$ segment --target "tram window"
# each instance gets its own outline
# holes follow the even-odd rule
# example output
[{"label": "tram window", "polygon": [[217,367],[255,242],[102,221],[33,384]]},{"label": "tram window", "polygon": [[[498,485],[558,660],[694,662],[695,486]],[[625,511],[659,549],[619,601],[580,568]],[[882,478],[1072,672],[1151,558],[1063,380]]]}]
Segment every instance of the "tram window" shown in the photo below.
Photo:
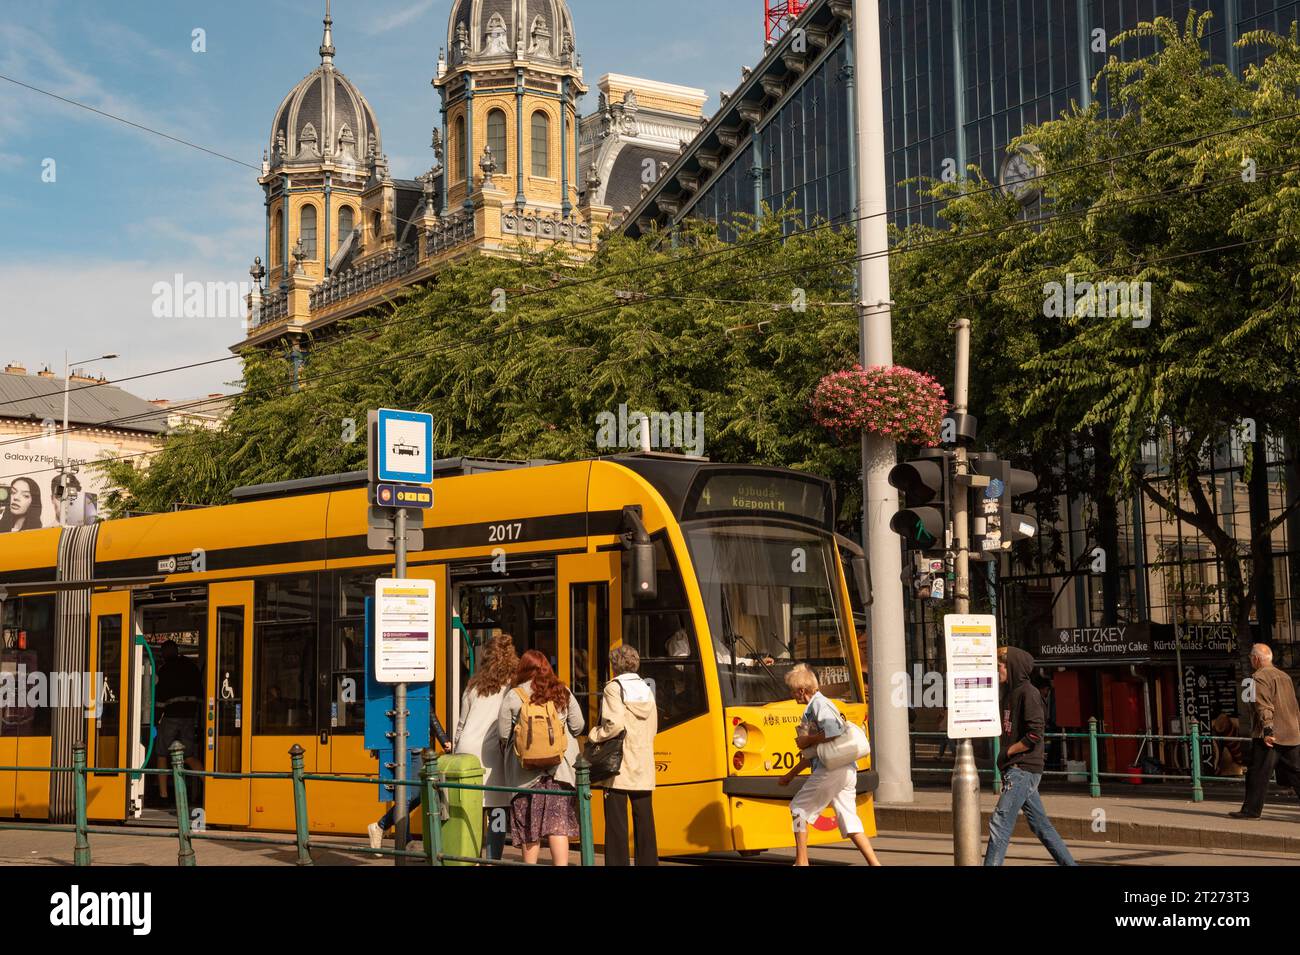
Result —
[{"label": "tram window", "polygon": [[331,732],[336,735],[362,735],[364,730],[365,684],[364,655],[364,621],[338,621],[335,626],[334,661],[331,682],[331,711],[330,716]]},{"label": "tram window", "polygon": [[374,594],[374,582],[379,578],[381,570],[346,571],[335,578],[336,612],[333,628],[330,715],[331,732],[336,735],[360,735],[364,733],[365,667],[364,600]]},{"label": "tram window", "polygon": [[705,713],[708,707],[698,645],[680,573],[667,547],[665,538],[661,535],[654,540],[659,593],[653,600],[636,599],[631,590],[632,569],[630,552],[624,552],[622,560],[623,599],[623,642],[634,647],[641,656],[640,676],[654,681],[661,730]]},{"label": "tram window", "polygon": [[315,730],[316,672],[316,628],[314,622],[278,624],[261,624],[256,628],[257,663],[255,668],[257,708],[254,723],[254,732],[263,735],[290,735]]},{"label": "tram window", "polygon": [[98,667],[100,672],[99,683],[95,693],[96,703],[96,748],[95,765],[101,767],[117,767],[121,765],[119,727],[120,704],[119,694],[121,687],[122,619],[116,615],[99,617],[98,635]]},{"label": "tram window", "polygon": [[831,699],[858,702],[857,682],[848,669],[852,657],[846,641],[849,629],[831,549],[833,544],[825,535],[797,529],[757,523],[693,526],[686,535],[704,600],[724,696],[731,705],[768,703],[788,697],[782,677],[797,662],[807,663],[818,675],[823,693]]},{"label": "tram window", "polygon": [[0,736],[38,737],[51,735],[52,705],[18,706],[17,684],[20,674],[27,679],[29,691],[33,685],[31,677],[36,674],[51,674],[54,670],[54,622],[55,602],[52,596],[15,598],[4,603],[3,623],[0,627],[0,688],[10,684],[14,691],[13,703],[0,706]]},{"label": "tram window", "polygon": [[860,592],[856,574],[853,569],[853,556],[847,549],[839,548],[839,554],[844,573],[849,594],[854,633],[859,652],[864,687],[869,684],[868,667],[870,658],[868,628],[869,617],[863,594]]},{"label": "tram window", "polygon": [[336,615],[338,619],[364,618],[365,600],[375,594],[374,584],[380,576],[391,576],[391,568],[349,571],[341,572],[336,579]]},{"label": "tram window", "polygon": [[242,695],[243,677],[244,607],[220,607],[217,611],[217,666],[216,755],[215,765],[218,772],[238,772],[241,766],[243,703]]},{"label": "tram window", "polygon": [[[590,724],[597,718],[597,709],[594,703],[596,692],[593,687],[600,688],[609,678],[608,658],[610,649],[609,620],[609,589],[607,584],[584,583],[571,585],[570,607],[571,621],[571,641],[570,650],[571,672],[569,682],[570,689],[579,700]],[[594,634],[591,625],[593,615],[595,622]]]},{"label": "tram window", "polygon": [[268,621],[286,621],[312,619],[315,615],[315,580],[312,574],[258,580],[255,589],[255,620],[259,622]]},{"label": "tram window", "polygon": [[[487,583],[467,582],[459,584],[458,609],[461,620],[469,632],[476,656],[495,634],[505,632],[513,637],[517,652],[521,654],[528,649],[538,649],[555,665],[558,652],[556,633],[555,594],[555,579],[533,579]],[[468,661],[462,653],[462,683],[468,680]]]}]

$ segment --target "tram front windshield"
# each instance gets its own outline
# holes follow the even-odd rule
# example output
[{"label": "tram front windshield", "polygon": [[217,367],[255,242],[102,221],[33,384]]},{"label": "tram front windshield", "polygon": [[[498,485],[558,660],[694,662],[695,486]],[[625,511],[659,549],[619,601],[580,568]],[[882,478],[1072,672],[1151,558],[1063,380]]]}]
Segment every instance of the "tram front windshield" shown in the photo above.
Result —
[{"label": "tram front windshield", "polygon": [[849,628],[845,618],[831,536],[825,533],[777,525],[747,522],[698,524],[688,529],[686,537],[703,596],[723,694],[729,705],[764,704],[790,699],[783,677],[800,661],[814,669],[826,697],[858,703],[857,681],[851,678],[852,657],[847,644]]}]

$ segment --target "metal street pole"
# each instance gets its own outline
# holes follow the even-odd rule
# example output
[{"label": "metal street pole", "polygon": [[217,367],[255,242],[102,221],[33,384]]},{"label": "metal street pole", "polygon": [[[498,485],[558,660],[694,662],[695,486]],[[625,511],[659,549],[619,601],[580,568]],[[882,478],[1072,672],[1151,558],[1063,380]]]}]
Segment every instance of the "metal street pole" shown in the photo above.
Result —
[{"label": "metal street pole", "polygon": [[[878,799],[883,802],[909,802],[913,801],[907,708],[889,705],[893,675],[907,672],[900,541],[888,525],[898,509],[898,495],[887,479],[897,459],[894,441],[864,434],[862,441],[864,548],[868,553],[874,579],[886,582],[874,595],[871,616],[869,679],[874,730],[875,765],[879,774]],[[889,265],[888,258],[887,199],[879,1],[853,0],[856,151],[859,205],[857,211],[857,276],[861,361],[864,367],[893,365]]]},{"label": "metal street pole", "polygon": [[[980,865],[981,821],[979,806],[979,780],[970,739],[962,739],[957,743],[952,785],[953,839],[955,864],[959,866]],[[968,448],[959,438],[955,456],[956,478],[953,482],[953,506],[955,546],[955,613],[962,614],[970,613],[969,534],[969,487],[965,479],[969,473]],[[969,394],[970,320],[964,316],[956,321],[956,361],[952,411],[959,423],[968,412]]]},{"label": "metal street pole", "polygon": [[[396,780],[405,780],[407,775],[407,686],[405,682],[395,684],[394,703],[395,711],[394,774]],[[407,571],[407,517],[405,508],[398,507],[394,521],[395,574],[398,579],[405,579]],[[405,850],[409,833],[408,804],[409,796],[407,787],[397,786],[394,812],[395,846],[398,850]],[[397,856],[394,863],[400,866],[406,864],[403,856]]]},{"label": "metal street pole", "polygon": [[[69,420],[70,372],[71,363],[68,358],[69,353],[65,349],[65,357],[63,401],[62,443],[60,476],[66,475],[68,468],[68,442]],[[99,357],[77,362],[77,364],[83,364],[84,362],[110,360],[118,357],[117,353],[110,353]]]},{"label": "metal street pole", "polygon": [[62,447],[60,477],[66,474],[68,463],[68,439],[69,417],[69,383],[70,365],[68,353],[65,349],[65,367],[63,395]]}]

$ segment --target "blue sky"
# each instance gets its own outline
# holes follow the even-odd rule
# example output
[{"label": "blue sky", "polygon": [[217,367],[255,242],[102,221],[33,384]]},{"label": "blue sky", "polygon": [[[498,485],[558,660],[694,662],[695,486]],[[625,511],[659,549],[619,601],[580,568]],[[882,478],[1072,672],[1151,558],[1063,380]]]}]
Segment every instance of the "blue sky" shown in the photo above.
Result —
[{"label": "blue sky", "polygon": [[[263,206],[256,170],[167,141],[0,80],[0,315],[0,361],[61,370],[65,348],[73,361],[114,351],[122,357],[91,368],[115,378],[218,357],[242,336],[239,319],[156,319],[151,312],[153,284],[183,273],[186,280],[247,281],[247,267],[262,248]],[[276,108],[287,91],[318,64],[323,3],[277,0],[210,2],[163,0],[0,0],[0,73],[257,166]],[[741,64],[755,64],[762,52],[762,0],[569,0],[587,82],[593,89],[603,73],[618,72],[705,88],[711,96],[706,111],[716,108],[718,90],[737,86]],[[438,109],[431,81],[452,0],[333,0],[336,63],[361,89],[377,112],[393,174],[413,178],[431,165],[430,134]],[[234,362],[154,377],[125,386],[145,398],[183,398],[229,389],[239,370]],[[191,50],[196,27],[206,33],[206,53]],[[584,114],[596,109],[594,92],[582,102]],[[55,181],[42,181],[52,158]]]}]

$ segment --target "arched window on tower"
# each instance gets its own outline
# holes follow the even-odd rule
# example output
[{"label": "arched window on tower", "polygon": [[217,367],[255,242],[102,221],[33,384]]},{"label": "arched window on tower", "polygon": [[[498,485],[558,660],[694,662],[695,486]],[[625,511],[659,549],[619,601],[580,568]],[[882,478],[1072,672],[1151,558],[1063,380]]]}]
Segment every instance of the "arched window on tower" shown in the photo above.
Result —
[{"label": "arched window on tower", "polygon": [[269,267],[275,267],[280,264],[281,256],[281,230],[280,211],[276,209],[271,213],[269,252]]},{"label": "arched window on tower", "polygon": [[372,239],[377,242],[381,237],[381,214],[377,211],[372,212],[371,221]]},{"label": "arched window on tower", "polygon": [[302,208],[300,215],[300,225],[299,236],[304,250],[305,258],[310,261],[317,257],[317,215],[315,207],[311,205],[307,205]]},{"label": "arched window on tower", "polygon": [[496,165],[496,174],[506,174],[508,170],[508,163],[506,133],[506,113],[499,109],[495,109],[488,113],[487,132],[487,144],[491,149]]},{"label": "arched window on tower", "polygon": [[466,123],[464,116],[459,116],[455,121],[453,142],[449,146],[452,164],[451,168],[453,181],[462,181],[465,177],[464,163]]},{"label": "arched window on tower", "polygon": [[344,205],[339,210],[336,249],[342,245],[347,239],[354,228],[354,219],[352,207]]},{"label": "arched window on tower", "polygon": [[531,149],[532,175],[536,177],[545,177],[550,175],[550,119],[545,111],[539,110],[533,113],[531,125]]}]

